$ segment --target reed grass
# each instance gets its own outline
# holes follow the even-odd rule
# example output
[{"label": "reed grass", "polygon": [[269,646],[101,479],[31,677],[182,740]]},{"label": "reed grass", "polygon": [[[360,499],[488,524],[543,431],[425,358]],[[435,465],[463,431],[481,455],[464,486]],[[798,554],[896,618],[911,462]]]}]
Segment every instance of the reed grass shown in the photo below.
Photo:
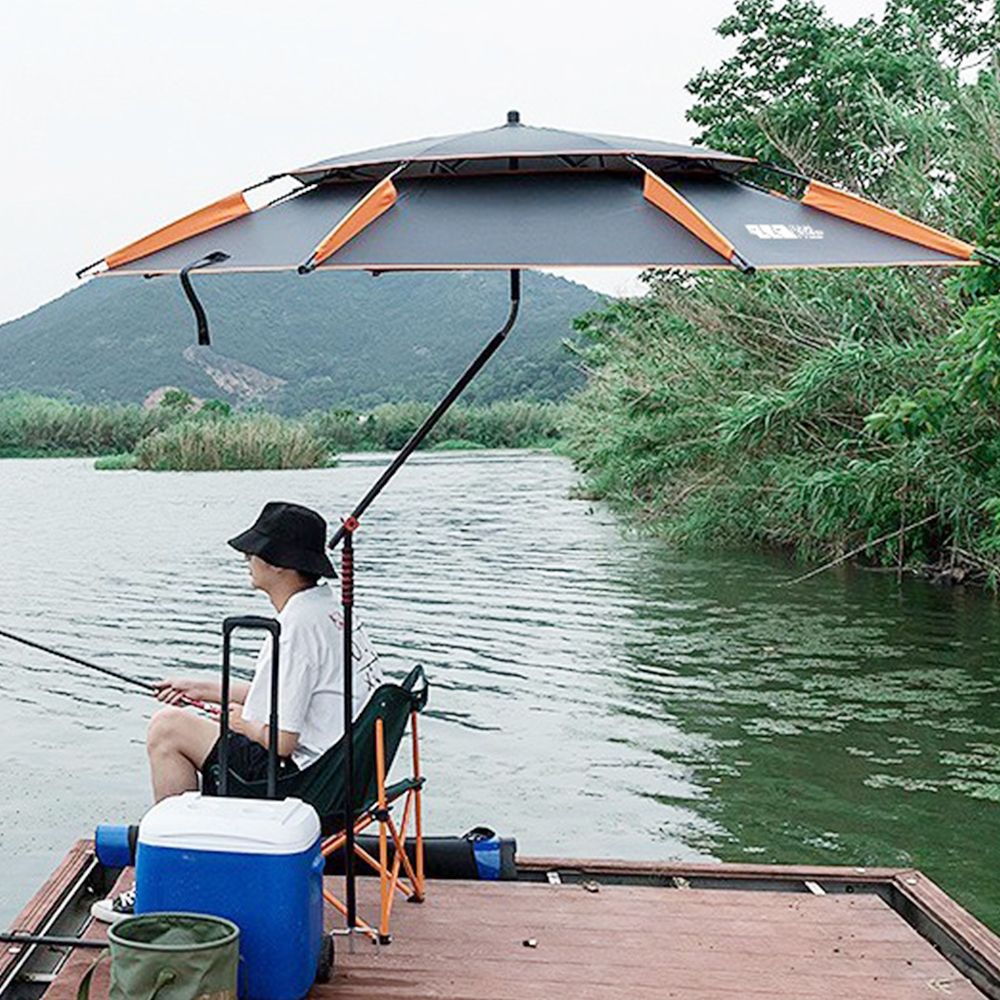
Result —
[{"label": "reed grass", "polygon": [[[343,409],[313,412],[298,420],[284,419],[264,413],[232,414],[226,405],[211,400],[196,412],[190,395],[176,391],[154,410],[126,404],[86,404],[21,393],[0,396],[0,457],[103,456],[95,466],[101,470],[138,469],[175,469],[306,468],[324,464],[338,451],[395,450],[403,445],[431,411],[431,404],[408,402],[382,405],[367,414]],[[493,448],[551,448],[562,439],[566,405],[528,401],[511,401],[482,406],[455,406],[446,413],[423,446],[445,450]]]},{"label": "reed grass", "polygon": [[167,424],[172,417],[168,412],[146,411],[135,405],[113,404],[84,404],[24,393],[0,394],[0,456],[15,457],[89,455],[130,452],[143,437]]},{"label": "reed grass", "polygon": [[136,469],[157,471],[198,471],[254,469],[302,469],[325,466],[330,460],[329,448],[304,426],[267,413],[225,418],[188,418],[154,433],[140,441],[135,451]]}]

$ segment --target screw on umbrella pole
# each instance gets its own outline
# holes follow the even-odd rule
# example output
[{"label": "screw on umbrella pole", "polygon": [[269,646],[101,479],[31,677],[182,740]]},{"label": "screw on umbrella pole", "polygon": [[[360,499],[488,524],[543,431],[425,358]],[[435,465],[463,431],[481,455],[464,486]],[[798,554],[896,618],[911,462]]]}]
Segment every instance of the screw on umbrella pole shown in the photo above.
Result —
[{"label": "screw on umbrella pole", "polygon": [[357,925],[355,874],[354,802],[353,689],[353,633],[354,537],[361,516],[457,398],[501,345],[514,325],[519,311],[521,292],[520,270],[513,268],[510,272],[510,305],[507,319],[411,437],[335,533],[329,544],[332,550],[342,541],[341,564],[341,598],[343,622],[344,704],[344,737],[346,749],[344,768],[345,790],[344,824],[345,846],[346,921],[350,933]]}]

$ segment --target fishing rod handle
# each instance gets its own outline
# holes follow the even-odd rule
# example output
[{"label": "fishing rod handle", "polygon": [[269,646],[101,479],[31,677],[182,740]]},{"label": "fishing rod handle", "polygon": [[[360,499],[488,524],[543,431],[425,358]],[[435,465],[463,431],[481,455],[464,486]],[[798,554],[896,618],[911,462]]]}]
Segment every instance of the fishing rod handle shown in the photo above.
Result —
[{"label": "fishing rod handle", "polygon": [[221,717],[222,712],[220,707],[212,704],[207,703],[199,699],[190,698],[186,696],[182,696],[183,705],[196,708],[216,717]]}]

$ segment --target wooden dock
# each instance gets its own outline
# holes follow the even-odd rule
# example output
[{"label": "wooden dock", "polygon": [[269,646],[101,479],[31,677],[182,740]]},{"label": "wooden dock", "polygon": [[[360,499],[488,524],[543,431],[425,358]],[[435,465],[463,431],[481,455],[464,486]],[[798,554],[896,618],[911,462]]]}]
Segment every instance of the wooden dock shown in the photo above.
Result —
[{"label": "wooden dock", "polygon": [[[519,882],[434,881],[423,905],[398,904],[393,915],[393,944],[377,948],[365,938],[337,939],[336,971],[331,983],[312,990],[314,1000],[435,997],[466,1000],[554,998],[633,998],[859,1000],[1000,998],[1000,940],[919,872],[911,870],[655,864],[557,859],[518,859]],[[26,981],[15,1000],[44,995],[45,1000],[75,1000],[78,979],[93,960],[93,952],[76,951],[49,975]],[[14,928],[37,931],[62,886],[77,883],[89,857],[85,845],[77,845],[56,876],[26,909]],[[366,878],[359,881],[362,913],[376,902],[377,882]],[[106,997],[106,973],[96,976],[94,999]],[[84,935],[103,936],[103,926],[91,924]],[[12,955],[0,956],[0,984]]]}]

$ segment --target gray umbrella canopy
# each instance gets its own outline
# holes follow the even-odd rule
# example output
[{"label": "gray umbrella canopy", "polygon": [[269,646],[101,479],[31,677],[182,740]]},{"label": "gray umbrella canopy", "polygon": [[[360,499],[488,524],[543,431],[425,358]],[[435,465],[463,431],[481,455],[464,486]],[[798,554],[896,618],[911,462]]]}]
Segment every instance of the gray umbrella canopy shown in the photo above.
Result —
[{"label": "gray umbrella canopy", "polygon": [[706,268],[735,267],[742,269],[839,266],[946,265],[974,262],[975,247],[861,198],[794,174],[805,190],[797,200],[748,182],[743,175],[756,161],[708,149],[649,140],[528,127],[512,112],[506,125],[484,131],[414,141],[332,158],[277,174],[263,184],[285,177],[295,190],[254,211],[245,196],[256,184],[195,212],[106,257],[102,274],[161,274],[203,269],[248,271],[338,269],[389,270],[601,266]]},{"label": "gray umbrella canopy", "polygon": [[322,176],[328,179],[357,179],[359,173],[393,162],[407,161],[412,165],[407,176],[460,171],[464,174],[509,168],[507,161],[511,157],[528,159],[532,170],[601,169],[624,168],[626,156],[641,155],[658,166],[695,161],[710,163],[720,171],[735,171],[753,160],[708,149],[639,138],[576,132],[522,125],[516,112],[510,112],[506,125],[486,130],[410,141],[330,158],[289,172],[304,183]]}]

